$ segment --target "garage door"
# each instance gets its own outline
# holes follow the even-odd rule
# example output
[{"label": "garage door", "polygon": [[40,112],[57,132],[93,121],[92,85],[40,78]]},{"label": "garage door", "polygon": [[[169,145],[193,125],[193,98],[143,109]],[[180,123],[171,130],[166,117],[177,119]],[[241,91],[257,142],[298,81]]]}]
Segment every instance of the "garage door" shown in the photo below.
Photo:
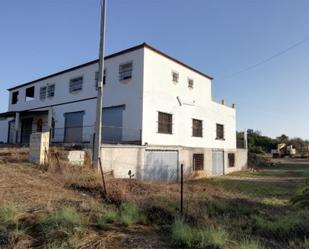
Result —
[{"label": "garage door", "polygon": [[220,150],[216,151],[213,151],[212,156],[212,162],[213,160],[212,167],[212,174],[215,176],[219,176],[224,174],[224,152]]},{"label": "garage door", "polygon": [[79,143],[83,141],[83,120],[84,112],[82,111],[80,112],[66,113],[65,116],[65,137],[64,141],[67,143]]},{"label": "garage door", "polygon": [[178,173],[178,151],[150,150],[146,150],[145,158],[144,173],[144,180],[153,181],[169,182],[178,180],[177,179]]}]

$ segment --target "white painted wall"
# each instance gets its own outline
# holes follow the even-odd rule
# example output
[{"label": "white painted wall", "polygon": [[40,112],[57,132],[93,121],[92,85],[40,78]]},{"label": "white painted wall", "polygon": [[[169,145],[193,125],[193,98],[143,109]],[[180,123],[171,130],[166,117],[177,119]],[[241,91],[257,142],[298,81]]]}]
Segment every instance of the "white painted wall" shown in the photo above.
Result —
[{"label": "white painted wall", "polygon": [[[144,88],[143,111],[143,143],[147,143],[153,145],[178,145],[192,147],[216,148],[231,149],[236,148],[236,132],[235,109],[213,102],[211,95],[211,80],[147,48],[145,48],[144,57]],[[158,111],[169,113],[173,114],[173,134],[158,134]],[[192,137],[192,118],[203,120],[203,137]],[[216,140],[216,123],[225,124],[225,141]],[[177,71],[179,74],[179,83],[172,82],[172,71]],[[188,78],[194,79],[194,89],[188,88]],[[194,105],[179,105],[177,98],[178,96],[183,102],[194,103]]]}]

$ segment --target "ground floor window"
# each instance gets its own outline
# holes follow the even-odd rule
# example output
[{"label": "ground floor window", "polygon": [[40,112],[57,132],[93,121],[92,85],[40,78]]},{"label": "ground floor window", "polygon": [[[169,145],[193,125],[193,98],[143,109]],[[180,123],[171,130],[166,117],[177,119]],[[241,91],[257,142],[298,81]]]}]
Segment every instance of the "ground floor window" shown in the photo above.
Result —
[{"label": "ground floor window", "polygon": [[204,154],[193,154],[193,169],[196,171],[200,170],[204,170]]},{"label": "ground floor window", "polygon": [[234,167],[235,165],[235,154],[233,153],[229,153],[228,156],[229,167]]}]

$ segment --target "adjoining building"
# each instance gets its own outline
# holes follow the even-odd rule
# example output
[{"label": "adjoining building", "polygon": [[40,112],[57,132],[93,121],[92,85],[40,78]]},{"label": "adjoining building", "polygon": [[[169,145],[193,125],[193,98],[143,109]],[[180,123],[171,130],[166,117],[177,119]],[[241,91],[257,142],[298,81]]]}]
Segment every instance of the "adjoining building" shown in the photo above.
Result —
[{"label": "adjoining building", "polygon": [[[223,101],[219,103],[213,101],[211,91],[211,77],[144,43],[105,57],[103,112],[103,149],[103,158],[108,158],[104,163],[109,168],[122,175],[126,175],[129,162],[125,157],[121,159],[127,166],[117,166],[116,158],[122,157],[122,153],[127,149],[136,150],[136,154],[128,152],[127,159],[131,156],[135,157],[131,164],[139,164],[133,170],[142,178],[157,179],[177,177],[178,173],[179,163],[184,162],[190,174],[195,171],[209,175],[220,175],[245,166],[245,152],[238,152],[236,146],[236,112],[235,105],[227,106]],[[96,116],[96,91],[98,72],[98,59],[27,83],[7,89],[10,93],[8,112],[0,114],[0,141],[5,143],[28,144],[31,132],[50,131],[52,143],[92,143]],[[116,156],[115,151],[120,151]],[[237,163],[241,157],[241,163]]]}]

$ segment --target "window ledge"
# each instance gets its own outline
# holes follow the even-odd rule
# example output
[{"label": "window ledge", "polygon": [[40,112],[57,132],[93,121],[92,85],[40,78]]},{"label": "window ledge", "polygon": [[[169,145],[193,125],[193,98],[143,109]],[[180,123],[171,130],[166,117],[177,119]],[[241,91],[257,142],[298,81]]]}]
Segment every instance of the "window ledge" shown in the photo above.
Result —
[{"label": "window ledge", "polygon": [[216,140],[225,141],[225,139],[223,138],[216,138]]}]

